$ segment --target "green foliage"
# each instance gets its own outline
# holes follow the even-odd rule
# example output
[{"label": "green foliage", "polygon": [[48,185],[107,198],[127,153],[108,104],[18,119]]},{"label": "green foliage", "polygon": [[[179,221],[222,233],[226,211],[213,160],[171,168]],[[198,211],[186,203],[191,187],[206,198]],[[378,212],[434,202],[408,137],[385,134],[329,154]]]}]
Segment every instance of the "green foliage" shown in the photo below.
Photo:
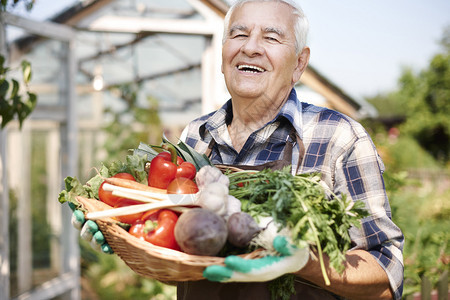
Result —
[{"label": "green foliage", "polygon": [[450,229],[450,204],[448,200],[450,175],[447,169],[434,159],[432,155],[423,149],[413,137],[406,135],[391,137],[386,133],[378,132],[372,136],[379,152],[386,166],[384,177],[387,191],[391,206],[393,220],[402,230],[405,236],[404,254],[405,274],[404,295],[409,295],[420,290],[421,275],[427,276],[434,286],[437,282],[439,277],[448,267],[450,256],[448,245]]},{"label": "green foliage", "polygon": [[[419,169],[438,170],[441,166],[430,153],[423,149],[415,139],[408,135],[401,135],[394,141],[390,141],[388,140],[378,147],[383,151],[384,156],[383,160],[389,167],[389,171],[395,173],[404,171],[407,169]],[[408,148],[408,152],[404,150]]]},{"label": "green foliage", "polygon": [[2,11],[13,10],[19,3],[23,3],[24,6],[27,11],[29,11],[32,9],[35,2],[35,0],[14,0],[10,1],[6,0],[1,0],[1,4],[0,6]]},{"label": "green foliage", "polygon": [[137,299],[135,300],[154,299],[156,294],[158,299],[175,299],[176,291],[176,287],[167,285],[160,282],[139,276],[133,271],[116,255],[107,255],[94,251],[86,241],[80,239],[82,261],[81,262],[83,276],[89,286],[89,290],[95,290],[96,296],[100,299],[104,300],[127,299]]},{"label": "green foliage", "polygon": [[418,142],[436,158],[445,162],[450,159],[450,73],[450,53],[436,55],[432,60],[430,64],[429,69],[424,71],[414,78],[412,74],[407,73],[400,79],[403,85],[403,89],[399,91],[399,95],[405,97],[409,97],[409,101],[406,105],[406,121],[401,127],[402,130],[416,138]]},{"label": "green foliage", "polygon": [[[378,94],[367,98],[366,100],[373,105],[382,119],[395,118],[399,117],[399,116],[403,117],[404,113],[404,109],[402,101],[393,98],[392,94]],[[375,120],[363,120],[363,122],[370,122],[370,128],[373,128],[374,125],[379,126],[380,124],[375,122]]]},{"label": "green foliage", "polygon": [[[448,26],[442,40],[443,52],[435,55],[427,68],[417,73],[410,69],[404,69],[399,81],[398,90],[385,95],[378,95],[369,100],[379,111],[381,117],[378,122],[374,120],[365,121],[365,125],[370,127],[378,150],[386,166],[384,177],[392,211],[393,220],[402,230],[405,236],[404,255],[405,273],[404,296],[420,291],[421,277],[423,275],[430,279],[434,287],[445,270],[449,269],[450,253],[448,244],[450,237],[450,204],[448,200],[450,176],[448,166],[450,155],[450,29]],[[389,127],[391,132],[385,132]]]},{"label": "green foliage", "polygon": [[417,73],[410,69],[405,68],[398,82],[399,86],[397,91],[384,95],[378,95],[368,100],[378,109],[382,118],[387,118],[395,116],[405,120],[399,127],[402,134],[410,135],[427,151],[436,159],[446,164],[450,159],[450,52],[450,26],[445,32],[442,40],[443,52],[435,55],[431,60],[429,66],[425,69]]},{"label": "green foliage", "polygon": [[18,243],[18,215],[17,213],[18,197],[15,190],[10,189],[9,192],[9,232],[9,248],[10,270],[11,274],[17,273]]},{"label": "green foliage", "polygon": [[[9,80],[8,74],[11,70],[10,68],[5,66],[5,57],[0,54],[0,115],[2,119],[1,128],[4,128],[16,115],[18,119],[20,127],[22,127],[23,122],[34,109],[37,103],[37,95],[26,90],[26,96],[21,94],[19,81],[13,78]],[[31,64],[27,61],[23,60],[21,64],[23,83],[27,89],[32,74],[31,69]]]},{"label": "green foliage", "polygon": [[[30,182],[30,197],[32,200],[30,204],[31,222],[32,220],[31,231],[32,263],[33,269],[47,269],[50,265],[50,254],[51,256],[50,245],[51,239],[55,237],[48,222],[47,213],[46,196],[48,192],[46,178],[46,160],[44,154],[46,150],[45,140],[42,133],[36,132],[31,138],[31,158],[32,164],[31,169],[32,179]],[[11,281],[11,294],[18,294],[17,285],[18,255],[19,239],[18,235],[19,221],[19,215],[20,213],[18,203],[19,199],[18,189],[9,189],[9,250]]]},{"label": "green foliage", "polygon": [[[257,219],[262,216],[270,216],[281,228],[288,227],[292,233],[291,237],[294,244],[299,247],[304,247],[305,243],[315,246],[322,261],[321,252],[326,253],[330,259],[330,264],[335,270],[342,272],[344,268],[342,263],[345,259],[345,252],[350,248],[351,242],[348,230],[351,226],[360,226],[359,220],[368,214],[362,202],[353,202],[349,199],[332,194],[328,198],[325,189],[319,184],[320,176],[316,174],[291,175],[289,168],[278,171],[267,169],[259,172],[249,171],[240,171],[228,175],[230,182],[230,194],[242,201],[242,210],[248,213]],[[325,283],[329,279],[324,275]],[[243,184],[242,188],[239,184]]]},{"label": "green foliage", "polygon": [[32,233],[33,265],[34,268],[48,268],[50,265],[50,242],[54,237],[47,216],[47,207],[46,202],[48,190],[46,163],[47,163],[44,153],[47,151],[45,133],[37,132],[32,135],[32,142],[31,161],[33,161],[33,170],[34,174],[30,183],[31,185],[31,199],[40,199],[37,201],[31,201]]},{"label": "green foliage", "polygon": [[449,241],[450,237],[450,204],[447,196],[450,191],[449,187],[443,190],[438,188],[445,180],[436,179],[431,181],[410,182],[397,192],[391,193],[390,200],[393,211],[394,220],[398,226],[402,229],[405,236],[404,256],[405,270],[405,276],[404,295],[411,294],[420,290],[421,275],[424,275],[431,280],[432,284],[435,286],[441,274],[448,269],[448,265],[450,257]]},{"label": "green foliage", "polygon": [[162,129],[159,117],[159,113],[158,100],[152,97],[147,97],[147,107],[142,107],[138,106],[137,102],[140,86],[133,83],[110,87],[109,91],[120,97],[125,105],[125,108],[119,111],[108,109],[104,112],[111,121],[104,128],[107,134],[107,138],[102,148],[107,151],[108,160],[118,160],[126,155],[129,150],[136,146],[136,141],[146,141],[152,144],[158,140],[160,143]]},{"label": "green foliage", "polygon": [[125,172],[133,175],[136,180],[141,183],[147,183],[147,173],[145,169],[145,166],[147,162],[147,156],[143,156],[134,154],[132,155],[127,155],[126,162],[118,161],[114,161],[107,165],[103,164],[97,174],[86,182],[86,184],[81,183],[78,178],[69,176],[64,179],[65,189],[61,191],[58,197],[58,201],[62,204],[66,202],[73,204],[75,207],[79,207],[80,205],[76,199],[77,196],[87,197],[93,199],[98,199],[98,190],[105,178],[113,176],[118,173]]},{"label": "green foliage", "polygon": [[295,288],[295,280],[296,276],[293,274],[286,274],[284,275],[279,277],[275,279],[268,283],[268,288],[271,294],[271,299],[287,300],[292,298],[290,297],[296,293]]}]

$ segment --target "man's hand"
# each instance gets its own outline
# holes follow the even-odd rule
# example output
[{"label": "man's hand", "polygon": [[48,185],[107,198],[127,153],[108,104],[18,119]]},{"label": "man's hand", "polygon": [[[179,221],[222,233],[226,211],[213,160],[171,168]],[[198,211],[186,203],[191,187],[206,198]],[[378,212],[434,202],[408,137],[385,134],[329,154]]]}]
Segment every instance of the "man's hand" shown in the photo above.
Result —
[{"label": "man's hand", "polygon": [[69,205],[73,212],[71,222],[74,227],[80,231],[80,235],[84,240],[89,241],[93,249],[100,251],[107,254],[111,254],[114,252],[106,241],[96,222],[90,220],[86,220],[83,212],[77,209],[71,205]]},{"label": "man's hand", "polygon": [[225,282],[255,282],[268,281],[279,277],[287,273],[297,272],[305,266],[309,259],[309,247],[301,248],[297,248],[289,243],[284,236],[276,236],[273,241],[273,246],[280,256],[267,256],[257,259],[246,259],[236,256],[229,256],[225,258],[225,266],[214,265],[206,268],[203,273],[203,276],[210,281]]}]

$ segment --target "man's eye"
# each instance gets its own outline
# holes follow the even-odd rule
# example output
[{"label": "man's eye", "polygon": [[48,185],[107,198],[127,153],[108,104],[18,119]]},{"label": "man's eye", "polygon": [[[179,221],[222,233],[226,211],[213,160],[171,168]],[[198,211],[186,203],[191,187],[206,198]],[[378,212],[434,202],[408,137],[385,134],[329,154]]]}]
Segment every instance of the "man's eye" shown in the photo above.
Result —
[{"label": "man's eye", "polygon": [[237,34],[232,37],[234,38],[238,38],[247,37],[247,35],[245,34]]},{"label": "man's eye", "polygon": [[265,39],[271,41],[278,42],[278,38],[271,36],[266,36]]}]

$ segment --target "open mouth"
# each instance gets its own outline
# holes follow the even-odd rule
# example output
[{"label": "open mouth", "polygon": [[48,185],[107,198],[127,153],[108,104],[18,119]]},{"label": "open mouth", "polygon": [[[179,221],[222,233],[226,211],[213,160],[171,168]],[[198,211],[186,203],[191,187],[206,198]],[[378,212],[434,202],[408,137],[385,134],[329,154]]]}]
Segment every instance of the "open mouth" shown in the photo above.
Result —
[{"label": "open mouth", "polygon": [[241,71],[249,73],[261,73],[265,71],[264,69],[256,66],[248,65],[238,65],[237,68],[240,72]]}]

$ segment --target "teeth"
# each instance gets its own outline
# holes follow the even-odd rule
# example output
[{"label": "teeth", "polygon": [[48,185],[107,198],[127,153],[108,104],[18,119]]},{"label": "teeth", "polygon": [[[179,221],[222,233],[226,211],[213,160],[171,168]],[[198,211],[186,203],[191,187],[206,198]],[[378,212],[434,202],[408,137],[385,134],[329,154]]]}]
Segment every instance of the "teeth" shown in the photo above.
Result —
[{"label": "teeth", "polygon": [[242,71],[248,72],[255,73],[263,72],[264,70],[265,69],[256,66],[246,65],[239,65],[237,68]]}]

